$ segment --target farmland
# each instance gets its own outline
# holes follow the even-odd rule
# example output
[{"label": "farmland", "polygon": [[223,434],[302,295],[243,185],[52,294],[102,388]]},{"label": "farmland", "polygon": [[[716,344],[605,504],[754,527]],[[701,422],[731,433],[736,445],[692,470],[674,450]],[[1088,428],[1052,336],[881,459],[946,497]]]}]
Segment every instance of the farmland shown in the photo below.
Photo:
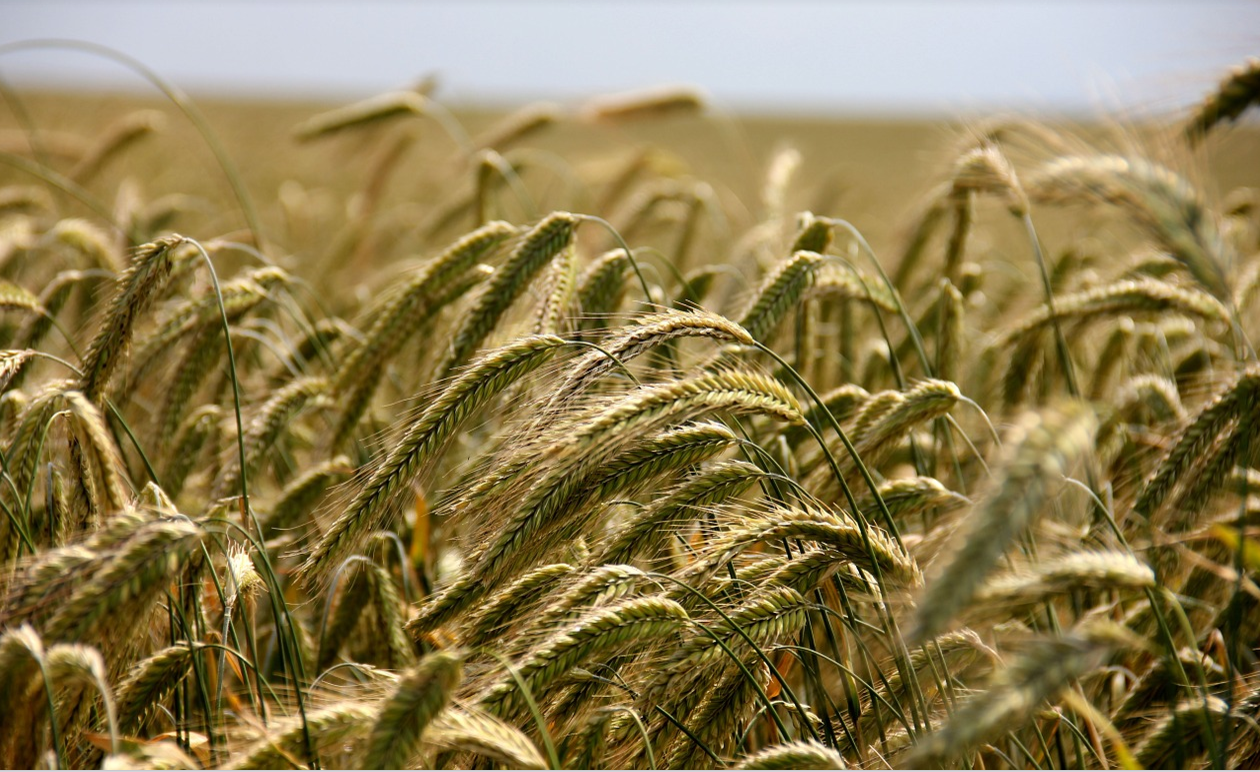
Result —
[{"label": "farmland", "polygon": [[11,93],[0,120],[0,716],[0,765],[17,767],[286,768],[1124,768],[1260,766],[1260,595],[1259,486],[1260,130],[1237,117],[1255,98],[1256,64],[1242,66],[1194,111],[1139,121],[1070,122],[992,116],[945,122],[734,116],[686,88],[500,111],[451,108],[433,83],[344,105],[165,99],[62,93]]}]

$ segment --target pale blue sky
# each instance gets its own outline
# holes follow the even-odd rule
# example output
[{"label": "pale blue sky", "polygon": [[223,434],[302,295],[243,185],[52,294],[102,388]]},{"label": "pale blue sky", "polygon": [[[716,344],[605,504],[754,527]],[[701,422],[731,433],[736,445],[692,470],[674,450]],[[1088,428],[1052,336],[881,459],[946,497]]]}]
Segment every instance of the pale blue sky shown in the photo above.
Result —
[{"label": "pale blue sky", "polygon": [[[509,103],[541,98],[569,98],[666,82],[694,83],[725,108],[823,113],[876,112],[957,114],[994,108],[1091,113],[1119,107],[1131,112],[1175,108],[1205,92],[1231,63],[1260,53],[1260,1],[1208,0],[1178,2],[1011,0],[1007,2],[647,2],[153,2],[0,0],[0,44],[31,38],[71,38],[101,43],[133,56],[190,92],[353,98],[408,84],[424,73],[439,72],[447,101]],[[136,77],[114,64],[71,51],[24,51],[0,55],[0,75],[18,84],[44,82],[92,86],[144,86]]]}]

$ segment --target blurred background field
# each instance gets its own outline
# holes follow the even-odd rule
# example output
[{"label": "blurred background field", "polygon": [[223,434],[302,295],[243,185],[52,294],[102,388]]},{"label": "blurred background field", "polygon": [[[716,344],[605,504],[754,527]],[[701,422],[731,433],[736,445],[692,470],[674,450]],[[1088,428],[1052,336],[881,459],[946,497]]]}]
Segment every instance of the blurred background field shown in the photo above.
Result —
[{"label": "blurred background field", "polygon": [[[1247,121],[1222,133],[1196,157],[1177,144],[1166,123],[1102,116],[1089,120],[1057,119],[1011,111],[966,120],[927,116],[783,117],[709,109],[705,114],[596,126],[577,116],[583,100],[547,103],[561,118],[522,144],[550,156],[552,166],[529,176],[554,194],[552,206],[594,204],[595,190],[566,187],[563,167],[573,176],[606,181],[639,153],[652,149],[654,170],[663,176],[706,181],[728,208],[732,231],[744,231],[759,215],[751,210],[765,185],[768,166],[778,151],[793,148],[801,154],[785,208],[844,218],[854,223],[878,251],[891,260],[903,243],[907,223],[933,184],[946,177],[959,149],[992,125],[1043,124],[1094,148],[1162,156],[1196,180],[1212,200],[1238,188],[1260,187],[1260,128]],[[298,142],[293,130],[313,115],[340,105],[328,100],[193,97],[238,168],[270,231],[283,234],[282,190],[316,197],[342,217],[369,181],[383,153],[398,151],[397,162],[383,188],[378,209],[395,211],[394,231],[422,230],[442,214],[452,191],[473,186],[473,177],[457,143],[438,122],[421,119],[407,129],[407,146],[391,150],[391,130],[369,130],[354,137]],[[126,179],[150,201],[172,195],[189,196],[174,227],[207,237],[228,234],[244,227],[230,187],[203,138],[167,99],[127,93],[79,92],[43,89],[19,94],[29,125],[36,127],[55,168],[67,173],[103,132],[153,111],[161,116],[152,130],[105,165],[89,186],[106,196]],[[454,118],[473,139],[510,113],[509,108],[460,108],[460,94],[450,94]],[[0,151],[31,157],[30,140],[11,109],[0,109]],[[283,246],[300,253],[323,241],[297,233]],[[29,174],[0,166],[0,180],[29,185]],[[448,97],[440,89],[433,97],[440,103]],[[1058,213],[1043,214],[1053,224]]]}]

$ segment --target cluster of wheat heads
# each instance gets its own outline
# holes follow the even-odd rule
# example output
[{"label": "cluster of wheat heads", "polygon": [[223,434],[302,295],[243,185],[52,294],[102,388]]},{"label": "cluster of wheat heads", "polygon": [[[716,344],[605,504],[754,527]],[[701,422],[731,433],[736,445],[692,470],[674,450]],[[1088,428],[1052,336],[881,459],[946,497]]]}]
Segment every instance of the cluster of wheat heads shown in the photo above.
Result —
[{"label": "cluster of wheat heads", "polygon": [[[373,152],[367,182],[328,239],[330,213],[301,191],[283,187],[270,239],[189,238],[168,229],[193,217],[188,199],[145,201],[134,183],[112,190],[96,177],[160,124],[144,113],[103,132],[97,144],[4,155],[13,177],[0,191],[0,462],[0,763],[6,767],[525,768],[1254,767],[1260,763],[1259,587],[1260,367],[1252,347],[1260,273],[1260,215],[1246,191],[1216,201],[1170,161],[1089,149],[1037,126],[995,125],[973,132],[911,223],[900,254],[878,255],[847,221],[788,208],[799,155],[785,150],[771,161],[761,201],[742,204],[640,149],[623,159],[567,159],[527,144],[542,132],[704,113],[694,92],[662,92],[565,109],[534,105],[475,138],[423,90],[394,93],[314,117],[295,132],[299,141]],[[421,210],[383,195],[420,127],[442,126],[460,150],[438,197]],[[1187,122],[1166,127],[1165,154],[1191,163],[1213,125],[1239,115],[1257,95],[1254,63],[1234,72]],[[343,265],[376,273],[371,292],[347,291]],[[216,217],[255,216],[252,201],[227,199]],[[1069,223],[1043,245],[1035,224],[1043,217]]]}]

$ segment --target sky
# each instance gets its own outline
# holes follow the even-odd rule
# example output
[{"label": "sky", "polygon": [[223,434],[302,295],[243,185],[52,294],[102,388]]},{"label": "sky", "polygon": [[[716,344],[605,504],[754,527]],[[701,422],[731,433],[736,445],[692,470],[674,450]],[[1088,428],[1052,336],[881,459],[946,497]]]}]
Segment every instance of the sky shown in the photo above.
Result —
[{"label": "sky", "polygon": [[507,105],[539,99],[565,100],[652,85],[682,83],[697,86],[719,106],[742,111],[829,114],[964,114],[998,108],[1089,115],[1118,110],[1132,115],[1176,109],[1202,96],[1231,65],[1260,52],[1260,0],[1186,0],[1182,2],[1012,0],[983,2],[886,0],[879,2],[720,2],[639,0],[635,2],[377,2],[269,2],[119,2],[108,0],[0,0],[0,76],[12,84],[144,89],[145,81],[116,63],[75,50],[10,47],[14,42],[51,37],[99,43],[133,57],[191,94],[350,99],[410,85],[426,74],[438,73],[443,98],[452,103]]}]

